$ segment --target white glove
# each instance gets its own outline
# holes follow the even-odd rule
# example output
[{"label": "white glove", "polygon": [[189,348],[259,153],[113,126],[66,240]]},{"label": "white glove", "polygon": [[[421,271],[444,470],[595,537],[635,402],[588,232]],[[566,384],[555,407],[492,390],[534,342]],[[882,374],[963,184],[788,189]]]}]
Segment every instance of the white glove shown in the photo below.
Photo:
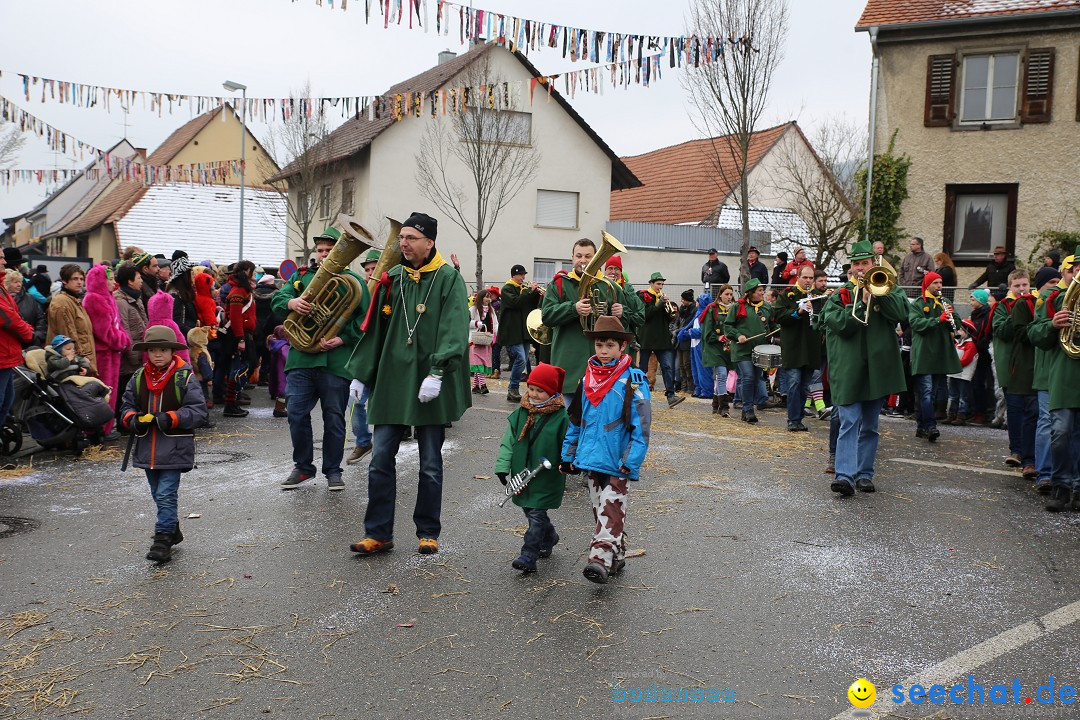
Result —
[{"label": "white glove", "polygon": [[355,379],[350,382],[349,395],[357,403],[361,402],[362,397],[365,390],[365,385],[360,381]]},{"label": "white glove", "polygon": [[803,299],[798,304],[798,308],[805,313],[809,313],[811,310],[811,301]]},{"label": "white glove", "polygon": [[435,399],[440,394],[442,382],[441,378],[432,376],[428,376],[422,382],[418,395],[420,402],[425,403]]}]

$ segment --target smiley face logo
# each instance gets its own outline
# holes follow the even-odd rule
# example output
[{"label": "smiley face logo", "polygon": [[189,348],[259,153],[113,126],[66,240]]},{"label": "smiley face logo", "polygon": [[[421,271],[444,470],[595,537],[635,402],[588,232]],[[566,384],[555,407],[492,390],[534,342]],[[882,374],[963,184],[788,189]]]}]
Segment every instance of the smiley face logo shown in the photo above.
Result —
[{"label": "smiley face logo", "polygon": [[874,685],[864,678],[861,678],[852,683],[848,690],[848,698],[852,705],[857,708],[866,708],[872,705],[876,699],[876,690]]}]

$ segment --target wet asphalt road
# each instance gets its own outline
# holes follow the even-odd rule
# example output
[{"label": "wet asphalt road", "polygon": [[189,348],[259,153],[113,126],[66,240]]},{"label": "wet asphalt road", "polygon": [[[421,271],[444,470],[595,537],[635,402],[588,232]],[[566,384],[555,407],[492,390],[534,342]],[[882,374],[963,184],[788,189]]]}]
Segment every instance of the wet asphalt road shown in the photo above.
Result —
[{"label": "wet asphalt road", "polygon": [[[186,539],[166,567],[145,561],[154,512],[141,471],[119,472],[119,449],[97,460],[41,459],[0,479],[0,515],[34,520],[38,528],[1,537],[0,717],[161,718],[830,718],[851,711],[845,691],[854,678],[867,677],[886,698],[891,685],[1080,598],[1080,512],[1053,516],[1020,478],[1004,470],[1005,432],[979,428],[945,428],[938,446],[915,440],[911,422],[883,419],[876,494],[840,499],[827,489],[827,423],[809,420],[810,434],[786,433],[782,411],[764,412],[759,428],[711,416],[707,403],[689,400],[671,411],[657,398],[652,443],[642,481],[632,486],[627,528],[630,549],[643,551],[607,587],[590,584],[580,574],[592,526],[586,491],[572,479],[562,508],[551,514],[563,540],[537,575],[523,576],[511,569],[525,524],[518,508],[498,508],[492,463],[511,406],[496,387],[447,434],[442,551],[433,557],[417,556],[411,517],[417,462],[415,442],[402,446],[395,551],[375,558],[354,558],[347,545],[361,537],[367,460],[346,470],[347,491],[329,494],[323,477],[289,493],[276,487],[291,467],[287,422],[274,419],[261,390],[249,419],[227,422],[215,411],[219,428],[199,441],[200,468],[184,477],[180,502]],[[1080,622],[1039,627],[1039,638],[999,655],[976,650],[960,668],[986,686],[1019,678],[1027,695],[1045,682],[1080,684]],[[957,718],[1072,717],[1074,706],[910,705],[892,709],[878,702],[873,716]],[[613,700],[613,686],[631,692],[655,684],[660,688],[706,688],[727,702],[635,702]]]}]

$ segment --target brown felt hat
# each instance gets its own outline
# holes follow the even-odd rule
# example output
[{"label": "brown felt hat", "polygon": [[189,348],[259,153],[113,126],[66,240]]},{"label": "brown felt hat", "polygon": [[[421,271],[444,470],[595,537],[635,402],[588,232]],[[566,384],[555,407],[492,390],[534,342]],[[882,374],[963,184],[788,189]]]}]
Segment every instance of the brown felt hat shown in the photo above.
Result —
[{"label": "brown felt hat", "polygon": [[152,326],[145,331],[144,338],[142,342],[133,343],[132,350],[139,351],[144,351],[153,348],[166,348],[175,350],[186,349],[187,345],[176,340],[176,334],[171,328],[161,325]]},{"label": "brown felt hat", "polygon": [[634,338],[634,333],[626,331],[619,318],[609,315],[604,315],[597,318],[592,331],[584,331],[584,335],[589,339],[610,338],[628,341]]}]

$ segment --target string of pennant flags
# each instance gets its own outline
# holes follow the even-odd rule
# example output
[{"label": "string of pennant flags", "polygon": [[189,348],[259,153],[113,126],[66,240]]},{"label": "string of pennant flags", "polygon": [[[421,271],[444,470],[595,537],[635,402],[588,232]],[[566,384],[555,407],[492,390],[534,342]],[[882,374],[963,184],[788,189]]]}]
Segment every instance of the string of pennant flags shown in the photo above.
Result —
[{"label": "string of pennant flags", "polygon": [[[724,53],[724,47],[739,47],[756,52],[749,37],[714,37],[646,35],[593,30],[544,22],[444,0],[363,0],[365,24],[371,24],[373,5],[384,28],[407,25],[408,29],[435,30],[436,34],[444,36],[456,34],[461,44],[483,39],[526,53],[544,48],[561,49],[563,58],[569,57],[572,61],[587,60],[595,63],[628,61],[636,53],[639,60],[648,52],[662,51],[666,55],[669,48],[699,45],[707,55]],[[335,0],[315,0],[315,5],[335,8]],[[344,11],[349,7],[348,0],[338,0],[337,6]],[[434,27],[429,20],[429,7],[435,5]],[[457,32],[452,34],[456,22]]]},{"label": "string of pennant flags", "polygon": [[[96,156],[99,165],[85,171],[93,179],[104,177],[117,178],[147,184],[178,182],[202,184],[221,184],[232,174],[239,174],[244,164],[239,160],[216,161],[171,165],[150,165],[133,158],[114,155],[81,140],[45,122],[4,97],[0,95],[0,120],[13,123],[23,132],[30,132],[43,139],[50,148],[61,153],[77,153],[81,159],[88,155]],[[0,172],[0,181],[10,185],[16,182],[52,182],[71,177],[65,173],[78,173],[84,171],[62,169],[40,170],[6,169]]]}]

